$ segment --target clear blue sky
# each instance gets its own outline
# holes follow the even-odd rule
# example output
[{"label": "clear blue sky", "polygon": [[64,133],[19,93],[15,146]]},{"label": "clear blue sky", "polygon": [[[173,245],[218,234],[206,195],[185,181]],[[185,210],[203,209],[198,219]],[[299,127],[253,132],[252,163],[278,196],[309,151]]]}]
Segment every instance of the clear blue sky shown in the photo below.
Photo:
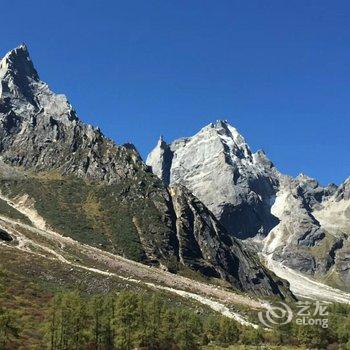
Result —
[{"label": "clear blue sky", "polygon": [[169,141],[182,136],[188,136],[215,119],[229,119],[246,138],[253,150],[263,148],[281,171],[293,175],[303,172],[319,179],[321,183],[340,182],[350,175],[350,1],[301,0],[291,1],[280,0],[218,1],[195,0],[89,1],[20,1],[13,0],[1,3],[1,54],[25,41],[41,77],[54,91],[65,93],[83,120],[98,126],[118,143],[133,142],[144,156],[150,151],[161,133]]}]

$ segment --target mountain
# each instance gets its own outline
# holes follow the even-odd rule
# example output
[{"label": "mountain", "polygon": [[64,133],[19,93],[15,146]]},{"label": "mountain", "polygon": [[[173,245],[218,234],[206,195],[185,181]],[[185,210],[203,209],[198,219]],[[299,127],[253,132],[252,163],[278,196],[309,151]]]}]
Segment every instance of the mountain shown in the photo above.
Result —
[{"label": "mountain", "polygon": [[287,284],[265,268],[258,260],[255,253],[246,249],[238,240],[231,236],[205,205],[181,185],[167,186],[151,173],[132,144],[118,145],[104,136],[100,130],[82,122],[64,95],[55,94],[39,77],[25,45],[21,45],[7,54],[0,62],[0,190],[3,203],[1,215],[12,220],[17,219],[18,214],[13,214],[6,203],[26,214],[30,213],[31,223],[41,230],[50,230],[60,235],[70,237],[78,242],[175,273],[187,275],[258,295],[285,297],[290,294]]},{"label": "mountain", "polygon": [[193,137],[180,139],[168,145],[160,138],[156,147],[148,156],[146,163],[152,167],[154,173],[164,180],[165,185],[180,183],[189,188],[196,196],[202,200],[228,230],[240,238],[246,238],[258,234],[265,235],[278,223],[278,219],[270,213],[271,202],[278,186],[278,177],[272,164],[266,157],[262,151],[253,154],[242,136],[230,125],[222,120],[205,127]]},{"label": "mountain", "polygon": [[161,138],[148,157],[146,162],[155,174],[161,178],[166,185],[183,185],[196,195],[211,211],[232,236],[245,240],[255,246],[259,253],[276,261],[285,266],[328,283],[333,286],[347,290],[350,288],[350,251],[349,247],[350,219],[349,179],[339,186],[333,184],[323,187],[315,180],[303,174],[294,179],[279,172],[263,151],[253,153],[243,137],[226,121],[218,121],[203,128],[195,136],[180,139],[168,144]]}]

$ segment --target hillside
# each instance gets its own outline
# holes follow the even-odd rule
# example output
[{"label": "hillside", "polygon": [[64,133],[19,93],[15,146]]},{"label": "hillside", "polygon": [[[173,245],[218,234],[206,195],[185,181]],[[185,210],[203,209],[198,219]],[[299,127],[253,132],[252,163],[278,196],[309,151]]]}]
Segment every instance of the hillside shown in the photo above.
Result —
[{"label": "hillside", "polygon": [[263,267],[255,255],[243,248],[237,240],[231,238],[223,227],[203,204],[184,188],[178,186],[168,189],[148,168],[131,144],[120,146],[105,137],[99,129],[85,124],[77,118],[77,114],[64,95],[55,94],[41,81],[28,53],[27,47],[23,45],[7,53],[0,63],[1,88],[0,93],[0,187],[2,194],[11,200],[34,208],[47,223],[48,227],[64,235],[136,261],[155,266],[171,272],[217,280],[219,284],[225,282],[236,290],[245,291],[258,295],[286,297],[289,293],[287,284]]}]

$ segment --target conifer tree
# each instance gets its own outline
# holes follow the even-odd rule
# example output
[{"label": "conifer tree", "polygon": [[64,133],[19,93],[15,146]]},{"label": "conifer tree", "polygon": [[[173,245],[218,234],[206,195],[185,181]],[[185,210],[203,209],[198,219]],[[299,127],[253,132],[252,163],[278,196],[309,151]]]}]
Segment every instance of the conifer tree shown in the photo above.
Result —
[{"label": "conifer tree", "polygon": [[118,349],[123,350],[131,350],[134,343],[134,337],[137,327],[137,321],[138,303],[137,298],[135,294],[129,292],[125,292],[120,294],[117,298],[115,305],[115,317],[114,326],[117,332],[115,339],[116,344]]}]

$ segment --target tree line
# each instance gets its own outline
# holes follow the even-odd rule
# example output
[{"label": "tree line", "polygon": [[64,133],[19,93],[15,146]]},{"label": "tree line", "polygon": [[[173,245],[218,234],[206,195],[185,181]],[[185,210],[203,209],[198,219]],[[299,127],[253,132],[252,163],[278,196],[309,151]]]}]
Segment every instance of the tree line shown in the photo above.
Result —
[{"label": "tree line", "polygon": [[269,331],[259,328],[244,327],[233,320],[218,314],[203,314],[182,306],[176,307],[173,303],[169,303],[156,293],[150,295],[124,291],[114,295],[96,295],[89,298],[83,297],[77,292],[71,292],[55,295],[47,315],[46,328],[47,343],[50,350],[78,350],[82,349],[107,350],[129,350],[133,349],[162,350],[194,350],[201,349],[209,344],[213,344],[224,347],[237,344],[254,345],[268,344],[281,346],[285,345],[304,346],[313,349],[341,349],[350,350],[350,321],[349,306],[343,305],[334,305],[330,311],[329,328],[324,328],[317,326],[300,326],[292,322],[286,325],[276,327]]},{"label": "tree line", "polygon": [[128,350],[132,349],[155,350],[190,350],[205,349],[208,344],[224,347],[230,345],[240,344],[249,345],[306,346],[311,349],[325,349],[332,350],[339,349],[350,350],[350,306],[337,304],[330,309],[329,328],[305,326],[299,326],[292,322],[267,331],[262,328],[256,329],[244,327],[233,320],[214,313],[209,313],[188,308],[178,301],[168,299],[154,292],[137,292],[124,291],[116,293],[88,295],[76,291],[60,292],[53,295],[49,302],[42,305],[42,321],[34,323],[22,322],[28,318],[20,318],[21,304],[15,304],[16,297],[7,293],[3,281],[4,273],[0,271],[0,350],[18,349],[19,344],[22,349],[29,349],[22,342],[29,337],[39,336],[38,345],[32,349],[67,350]]},{"label": "tree line", "polygon": [[81,350],[85,349],[108,350],[128,350],[136,348],[142,348],[152,350],[179,349],[194,350],[199,349],[202,344],[206,344],[212,341],[218,341],[227,344],[235,343],[239,337],[239,328],[236,322],[225,317],[214,316],[212,317],[200,315],[183,307],[176,307],[168,305],[157,293],[150,296],[125,291],[114,295],[97,295],[90,298],[83,297],[77,292],[60,293],[54,297],[47,314],[46,329],[46,341],[50,350]]}]

